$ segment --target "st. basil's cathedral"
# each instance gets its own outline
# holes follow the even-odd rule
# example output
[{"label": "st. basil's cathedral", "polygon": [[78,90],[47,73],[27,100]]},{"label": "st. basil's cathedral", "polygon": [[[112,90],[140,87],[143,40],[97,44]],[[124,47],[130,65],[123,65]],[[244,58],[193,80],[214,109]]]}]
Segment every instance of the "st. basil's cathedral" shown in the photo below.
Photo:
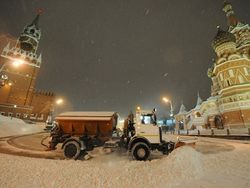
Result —
[{"label": "st. basil's cathedral", "polygon": [[250,29],[249,25],[239,20],[236,15],[231,4],[228,2],[224,2],[223,10],[226,15],[228,23],[228,29],[226,32],[218,26],[218,31],[212,42],[212,47],[215,52],[216,56],[211,68],[208,69],[208,76],[212,79],[211,92],[211,96],[206,101],[202,101],[198,93],[198,97],[196,107],[187,112],[185,107],[182,103],[179,113],[175,117],[177,129],[183,129],[187,130],[194,129],[199,129],[216,128],[220,129],[229,128],[250,128]]}]

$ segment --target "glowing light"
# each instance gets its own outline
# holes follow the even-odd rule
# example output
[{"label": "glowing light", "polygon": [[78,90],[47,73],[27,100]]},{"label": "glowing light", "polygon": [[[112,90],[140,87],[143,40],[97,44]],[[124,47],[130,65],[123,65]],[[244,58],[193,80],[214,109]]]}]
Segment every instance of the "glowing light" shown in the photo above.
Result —
[{"label": "glowing light", "polygon": [[25,63],[21,60],[15,60],[13,63],[14,68],[15,67],[19,67],[21,64]]},{"label": "glowing light", "polygon": [[137,106],[137,111],[140,111],[141,110],[140,106]]},{"label": "glowing light", "polygon": [[10,86],[14,85],[10,82],[7,84]]},{"label": "glowing light", "polygon": [[165,97],[163,97],[162,100],[167,103],[170,102],[168,101],[170,100]]},{"label": "glowing light", "polygon": [[63,99],[58,99],[57,101],[56,99],[56,104],[59,105],[63,103]]}]

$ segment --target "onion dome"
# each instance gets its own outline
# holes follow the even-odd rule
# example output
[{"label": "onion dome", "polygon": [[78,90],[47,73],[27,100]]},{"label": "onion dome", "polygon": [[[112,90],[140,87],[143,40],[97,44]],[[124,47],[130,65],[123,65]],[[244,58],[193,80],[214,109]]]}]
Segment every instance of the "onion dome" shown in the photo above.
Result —
[{"label": "onion dome", "polygon": [[213,48],[215,49],[219,46],[225,43],[232,42],[236,43],[234,42],[236,42],[236,38],[235,38],[234,34],[231,33],[227,31],[222,30],[218,25],[217,29],[218,27],[218,31],[216,35],[213,40],[212,45]]}]

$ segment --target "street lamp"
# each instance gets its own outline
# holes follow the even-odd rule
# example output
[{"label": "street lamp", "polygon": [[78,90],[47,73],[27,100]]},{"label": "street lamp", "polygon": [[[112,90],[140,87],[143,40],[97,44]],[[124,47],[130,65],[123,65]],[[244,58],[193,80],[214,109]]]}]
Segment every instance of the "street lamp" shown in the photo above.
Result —
[{"label": "street lamp", "polygon": [[170,116],[171,122],[171,126],[173,126],[173,110],[172,101],[165,97],[162,98],[162,99],[165,103],[169,103],[170,105]]},{"label": "street lamp", "polygon": [[53,120],[54,116],[56,113],[55,114],[56,108],[56,106],[58,106],[62,104],[64,103],[62,102],[64,102],[62,98],[60,98],[56,99],[52,104],[51,102],[50,111],[47,118],[46,123],[46,129],[49,129],[53,127]]},{"label": "street lamp", "polygon": [[51,116],[55,116],[53,115],[56,114],[57,106],[59,106],[63,104],[64,102],[65,101],[61,98],[59,98],[55,100],[52,105],[51,112]]},{"label": "street lamp", "polygon": [[59,98],[61,99],[57,99],[56,102],[56,104],[59,105],[63,103],[63,99]]},{"label": "street lamp", "polygon": [[163,97],[162,99],[165,103],[169,103],[170,105],[170,116],[173,117],[173,108],[171,100],[167,99],[169,98]]}]

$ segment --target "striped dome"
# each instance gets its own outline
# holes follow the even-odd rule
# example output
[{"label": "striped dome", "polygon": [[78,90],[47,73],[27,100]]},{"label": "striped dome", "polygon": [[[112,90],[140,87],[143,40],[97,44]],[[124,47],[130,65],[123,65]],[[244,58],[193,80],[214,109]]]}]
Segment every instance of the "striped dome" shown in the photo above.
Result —
[{"label": "striped dome", "polygon": [[236,42],[236,40],[235,36],[231,33],[223,30],[219,27],[218,26],[218,31],[216,36],[214,38],[212,43],[212,47],[215,49],[219,46],[224,43],[231,42]]}]

